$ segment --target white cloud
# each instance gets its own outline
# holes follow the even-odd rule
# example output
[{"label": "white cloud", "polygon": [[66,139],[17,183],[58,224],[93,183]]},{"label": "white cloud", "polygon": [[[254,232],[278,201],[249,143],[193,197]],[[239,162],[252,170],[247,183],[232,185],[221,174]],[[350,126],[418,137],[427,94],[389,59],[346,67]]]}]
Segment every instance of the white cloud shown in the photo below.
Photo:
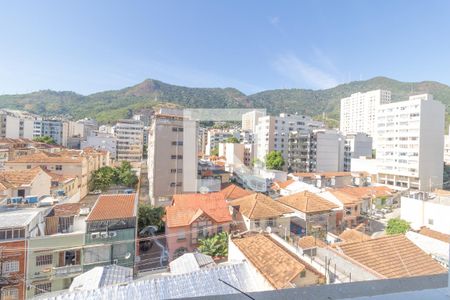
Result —
[{"label": "white cloud", "polygon": [[285,54],[277,57],[277,58],[273,63],[274,68],[283,76],[296,84],[301,85],[307,84],[314,88],[324,89],[333,87],[339,84],[338,80],[330,73],[316,66],[310,64],[303,61],[294,54]]}]

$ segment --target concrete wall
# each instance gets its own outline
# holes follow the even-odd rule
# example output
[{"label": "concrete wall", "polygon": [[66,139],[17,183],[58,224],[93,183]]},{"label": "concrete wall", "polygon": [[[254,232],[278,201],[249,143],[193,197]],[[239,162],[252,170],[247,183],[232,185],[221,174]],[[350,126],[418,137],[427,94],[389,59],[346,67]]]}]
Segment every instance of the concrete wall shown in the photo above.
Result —
[{"label": "concrete wall", "polygon": [[[416,230],[423,226],[425,226],[429,228],[446,234],[450,234],[450,206],[433,202],[436,200],[430,201],[425,201],[412,198],[401,197],[401,218],[411,223],[411,227]],[[431,220],[433,224],[430,223]]]}]

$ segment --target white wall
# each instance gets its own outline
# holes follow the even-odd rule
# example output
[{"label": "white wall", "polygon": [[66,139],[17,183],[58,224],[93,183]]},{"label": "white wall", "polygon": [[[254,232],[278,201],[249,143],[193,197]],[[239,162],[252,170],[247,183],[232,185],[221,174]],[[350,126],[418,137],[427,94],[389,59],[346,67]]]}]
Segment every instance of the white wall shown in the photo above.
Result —
[{"label": "white wall", "polygon": [[[436,200],[430,201],[424,201],[412,198],[401,197],[401,218],[411,223],[411,227],[416,230],[420,229],[420,227],[425,226],[433,230],[441,232],[446,234],[450,234],[450,205],[446,205],[433,202]],[[429,224],[431,219],[434,224]]]}]

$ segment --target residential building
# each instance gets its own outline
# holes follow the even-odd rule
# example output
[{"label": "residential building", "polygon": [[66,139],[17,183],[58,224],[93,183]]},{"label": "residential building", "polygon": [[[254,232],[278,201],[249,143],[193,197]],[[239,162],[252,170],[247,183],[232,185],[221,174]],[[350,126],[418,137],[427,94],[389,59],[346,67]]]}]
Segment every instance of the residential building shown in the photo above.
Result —
[{"label": "residential building", "polygon": [[306,130],[302,131],[291,131],[288,136],[287,167],[290,172],[332,172],[349,171],[349,167],[346,166],[347,161],[345,145],[345,137],[338,132],[333,130]]},{"label": "residential building", "polygon": [[133,119],[129,120],[123,120],[119,121],[116,125],[114,131],[115,135],[117,139],[117,161],[141,161],[143,157],[143,143],[144,127],[142,122]]},{"label": "residential building", "polygon": [[87,136],[86,141],[81,141],[81,150],[87,147],[91,147],[97,150],[103,150],[109,152],[112,159],[117,159],[117,145],[118,141],[116,136],[110,133],[105,133],[98,131],[93,130],[89,136]]},{"label": "residential building", "polygon": [[256,148],[256,158],[264,162],[267,154],[272,151],[281,151],[283,158],[288,161],[289,132],[296,131],[303,131],[311,129],[315,129],[324,127],[323,122],[314,121],[311,117],[300,115],[282,113],[278,116],[271,116],[259,117],[255,132],[256,136],[255,138]]},{"label": "residential building", "polygon": [[433,195],[428,195],[424,193],[412,193],[408,196],[401,197],[401,208],[400,215],[402,219],[410,223],[410,225],[413,229],[418,230],[424,226],[436,231],[446,234],[450,234],[450,210],[450,194],[439,192]]},{"label": "residential building", "polygon": [[137,194],[104,194],[99,197],[86,219],[85,247],[83,253],[83,271],[89,270],[97,266],[115,264],[126,267],[134,267],[136,252],[137,220]]},{"label": "residential building", "polygon": [[170,260],[178,257],[187,252],[192,252],[197,246],[198,240],[222,232],[228,232],[230,223],[232,219],[223,193],[209,193],[207,194],[184,194],[174,195],[172,205],[166,207],[166,214],[165,231]]},{"label": "residential building", "polygon": [[291,231],[298,235],[313,235],[319,238],[324,238],[329,231],[332,232],[336,230],[336,216],[339,206],[334,203],[329,201],[317,194],[307,191],[302,192],[278,198],[276,201],[290,208],[293,212],[291,218],[290,231]]},{"label": "residential building", "polygon": [[71,197],[79,193],[79,188],[78,190],[79,182],[78,177],[74,176],[67,176],[46,171],[51,178],[51,182],[50,193],[53,197],[58,198],[56,197],[64,196]]},{"label": "residential building", "polygon": [[68,139],[69,135],[69,123],[66,121],[58,119],[42,119],[34,121],[34,132],[33,137],[41,137],[46,136],[50,137],[54,140],[56,144],[63,146],[67,146]]},{"label": "residential building", "polygon": [[378,106],[377,119],[377,140],[376,154],[378,166],[378,182],[385,184],[407,188],[418,189],[424,191],[430,191],[442,187],[443,179],[444,121],[445,108],[443,104],[433,99],[432,95],[424,94],[410,97],[408,101],[403,101]]},{"label": "residential building", "polygon": [[298,173],[293,173],[289,175],[292,179],[306,183],[318,188],[328,188],[326,187],[338,188],[347,186],[351,185],[353,180],[353,176],[351,172],[321,172],[313,173],[302,172]]},{"label": "residential building", "polygon": [[245,143],[244,146],[244,165],[247,167],[253,167],[253,165],[255,157],[255,144],[251,143]]},{"label": "residential building", "polygon": [[372,158],[372,150],[373,138],[367,134],[359,132],[359,133],[346,134],[345,139],[346,145],[348,145],[351,158],[358,158],[363,157]]},{"label": "residential building", "polygon": [[145,126],[150,126],[154,112],[152,109],[140,109],[134,114],[132,118],[135,120],[141,121],[144,125]]},{"label": "residential building", "polygon": [[224,196],[226,201],[229,201],[244,197],[250,195],[254,193],[253,191],[244,189],[234,184],[228,184],[220,191]]},{"label": "residential building", "polygon": [[198,131],[197,135],[198,139],[198,152],[200,157],[202,157],[206,155],[206,148],[208,136],[208,129],[204,127],[198,127]]},{"label": "residential building", "polygon": [[448,134],[444,136],[444,163],[448,165],[449,163],[450,165],[450,125],[449,128],[449,132]]},{"label": "residential building", "polygon": [[266,230],[266,228],[270,227],[272,232],[284,232],[290,228],[290,214],[294,211],[265,195],[260,193],[255,193],[229,202],[232,212],[234,229],[238,229],[243,232],[246,231],[255,231]]},{"label": "residential building", "polygon": [[17,201],[25,202],[27,196],[34,196],[38,197],[44,195],[49,195],[51,186],[51,178],[41,167],[37,166],[30,169],[22,170],[8,170],[0,171],[0,185],[1,183],[0,191],[1,197],[8,198],[23,198]]},{"label": "residential building", "polygon": [[247,131],[256,132],[256,127],[258,123],[259,118],[261,117],[265,117],[266,115],[265,111],[261,110],[255,110],[242,114],[242,127],[241,127],[243,131]]},{"label": "residential building", "polygon": [[250,234],[243,236],[238,236],[230,239],[229,246],[229,261],[238,261],[247,260],[252,268],[252,271],[262,275],[270,286],[274,289],[280,289],[298,287],[304,287],[312,285],[325,284],[325,276],[307,263],[291,253],[269,236],[264,234]]},{"label": "residential building", "polygon": [[149,136],[148,157],[148,170],[149,190],[151,202],[155,206],[169,205],[173,195],[185,192],[194,192],[198,191],[197,182],[198,155],[196,134],[197,130],[197,122],[183,118],[182,111],[175,112],[171,111],[166,114],[162,112],[155,114]]},{"label": "residential building", "polygon": [[26,281],[28,288],[26,293],[27,299],[40,295],[47,292],[53,292],[63,290],[69,288],[74,277],[75,277],[83,272],[83,249],[86,231],[86,215],[82,213],[81,206],[78,202],[68,204],[59,204],[53,207],[45,216],[45,235],[32,238],[28,241],[28,253]]},{"label": "residential building", "polygon": [[409,231],[404,235],[418,247],[426,253],[430,255],[435,260],[448,269],[450,265],[449,254],[450,238],[450,234],[444,234],[430,229],[426,227],[422,227],[419,232]]},{"label": "residential building", "polygon": [[109,286],[114,285],[123,285],[127,283],[131,283],[133,279],[133,268],[123,267],[116,264],[104,266],[96,267],[86,272],[75,277],[72,282],[69,289],[71,291],[88,291],[94,289],[98,289]]},{"label": "residential building", "polygon": [[11,138],[16,139],[23,138],[32,140],[33,136],[33,131],[34,121],[39,120],[39,116],[23,111],[12,110],[6,109],[0,109],[0,138]]},{"label": "residential building", "polygon": [[209,156],[212,155],[212,154],[214,150],[218,150],[220,142],[221,143],[225,143],[229,139],[234,137],[235,138],[239,140],[240,138],[240,132],[236,130],[211,129],[209,129],[207,135],[206,147],[205,154]]},{"label": "residential building", "polygon": [[376,138],[376,134],[377,128],[376,123],[376,116],[378,109],[382,104],[386,104],[391,102],[391,92],[386,90],[374,90],[363,93],[359,92],[355,93],[348,97],[341,99],[340,112],[340,130],[344,135],[360,133],[365,133],[374,138]]},{"label": "residential building", "polygon": [[219,157],[225,157],[225,170],[231,172],[236,168],[240,168],[246,164],[244,164],[245,156],[245,145],[237,143],[218,143],[218,149]]},{"label": "residential building", "polygon": [[77,135],[81,137],[83,141],[84,140],[94,131],[98,130],[99,127],[97,121],[93,119],[85,118],[79,120],[75,122],[77,124],[76,129],[76,131],[71,134],[75,136]]}]

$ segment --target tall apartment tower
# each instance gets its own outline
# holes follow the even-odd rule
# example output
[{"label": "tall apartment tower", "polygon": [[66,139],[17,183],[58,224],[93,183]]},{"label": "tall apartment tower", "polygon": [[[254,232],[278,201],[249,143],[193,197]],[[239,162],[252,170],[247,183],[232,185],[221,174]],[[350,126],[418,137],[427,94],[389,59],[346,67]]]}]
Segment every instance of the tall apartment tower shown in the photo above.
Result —
[{"label": "tall apartment tower", "polygon": [[[256,151],[256,158],[262,161],[264,161],[267,154],[272,151],[280,151],[285,161],[287,161],[288,157],[289,132],[296,131],[301,131],[321,128],[325,125],[321,122],[315,121],[308,116],[282,113],[278,116],[270,116],[260,117],[257,122],[255,137]],[[284,166],[287,170],[287,165]]]},{"label": "tall apartment tower", "polygon": [[117,140],[117,161],[141,161],[143,157],[143,148],[144,130],[144,126],[142,122],[138,120],[129,119],[125,119],[119,121],[116,125],[114,130]]},{"label": "tall apartment tower", "polygon": [[307,130],[303,131],[293,131],[289,133],[288,156],[287,163],[289,172],[335,172],[348,171],[346,164],[349,154],[346,150],[346,145],[345,136],[334,130]]},{"label": "tall apartment tower", "polygon": [[197,192],[198,145],[197,134],[198,130],[197,126],[197,122],[185,119],[181,110],[171,110],[161,109],[160,112],[155,114],[152,120],[149,134],[148,157],[148,167],[149,193],[152,205],[159,206],[165,206],[170,205],[173,195],[188,192]]},{"label": "tall apartment tower", "polygon": [[39,119],[39,117],[28,112],[12,110],[2,109],[0,112],[0,137],[13,138],[22,138],[33,139],[33,128],[35,120]]},{"label": "tall apartment tower", "polygon": [[265,112],[260,110],[256,110],[248,112],[242,115],[242,130],[249,130],[255,133],[257,124],[259,118],[265,116]]},{"label": "tall apartment tower", "polygon": [[41,120],[36,120],[34,123],[34,137],[50,136],[58,145],[67,146],[69,134],[69,122],[64,120],[56,119],[43,119]]},{"label": "tall apartment tower", "polygon": [[376,149],[378,176],[379,183],[428,191],[442,187],[443,179],[444,120],[445,108],[443,104],[434,100],[432,95],[424,94],[409,97],[409,101],[404,101],[381,105],[378,110],[377,119],[377,129],[378,143]]},{"label": "tall apartment tower", "polygon": [[380,105],[386,104],[391,102],[391,92],[386,90],[374,90],[363,93],[357,93],[353,94],[349,97],[341,99],[340,114],[340,130],[344,135],[348,134],[361,133],[359,132],[365,133],[376,139],[375,133],[376,125],[376,114]]}]

